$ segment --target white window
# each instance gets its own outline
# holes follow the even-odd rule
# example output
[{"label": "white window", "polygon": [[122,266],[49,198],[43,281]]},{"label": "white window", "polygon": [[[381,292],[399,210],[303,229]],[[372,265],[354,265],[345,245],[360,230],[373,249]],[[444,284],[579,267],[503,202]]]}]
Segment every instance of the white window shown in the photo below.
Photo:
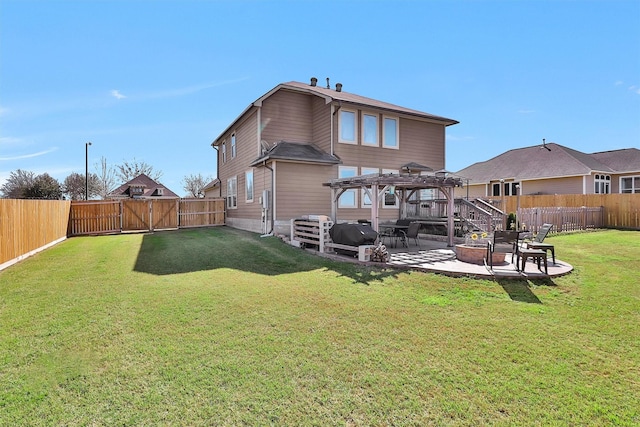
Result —
[{"label": "white window", "polygon": [[620,180],[620,193],[640,193],[640,176],[634,176],[632,177],[622,177]]},{"label": "white window", "polygon": [[237,209],[237,176],[227,179],[227,209]]},{"label": "white window", "polygon": [[383,120],[383,147],[387,148],[398,149],[399,147],[399,131],[398,120],[397,118],[387,117],[385,116]]},{"label": "white window", "polygon": [[610,175],[596,174],[594,178],[594,194],[611,194],[611,187],[610,185],[611,179]]},{"label": "white window", "polygon": [[372,114],[364,113],[362,117],[362,145],[377,146],[379,145],[378,130],[378,116]]},{"label": "white window", "polygon": [[222,144],[221,149],[222,163],[225,163],[226,161],[226,142],[225,140]]},{"label": "white window", "polygon": [[509,183],[504,183],[504,195],[507,196],[516,196],[518,193],[518,189],[520,184],[517,182],[507,182]]},{"label": "white window", "polygon": [[[362,189],[361,204],[362,207],[371,207],[372,203],[371,199],[367,193],[364,189]],[[380,173],[378,168],[372,168],[362,167],[361,170],[361,175],[376,174]],[[369,191],[375,191],[375,189],[369,189]]]},{"label": "white window", "polygon": [[[399,206],[398,202],[398,198],[396,188],[393,186],[385,192],[383,206],[385,208],[396,208]],[[382,172],[384,174],[394,174],[399,175],[399,170],[383,169]]]},{"label": "white window", "polygon": [[[339,199],[338,207],[343,208],[356,208],[356,189],[349,189],[342,194]],[[339,166],[339,178],[344,178],[355,177],[357,174],[357,167]]]},{"label": "white window", "polygon": [[341,109],[339,116],[339,142],[344,143],[353,144],[357,144],[357,132],[356,119],[357,115],[355,111]]},{"label": "white window", "polygon": [[253,170],[250,170],[245,172],[245,186],[246,202],[253,202],[254,198],[254,191],[253,174]]},{"label": "white window", "polygon": [[231,136],[231,157],[232,159],[236,157],[236,135],[234,132]]}]

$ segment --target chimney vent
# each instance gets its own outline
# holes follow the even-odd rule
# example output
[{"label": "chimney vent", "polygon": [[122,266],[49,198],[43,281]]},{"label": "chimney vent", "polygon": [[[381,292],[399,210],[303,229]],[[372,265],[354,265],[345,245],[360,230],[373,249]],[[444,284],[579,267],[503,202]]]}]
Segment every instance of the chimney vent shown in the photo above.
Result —
[{"label": "chimney vent", "polygon": [[312,77],[311,80],[310,86],[315,87],[317,84],[318,79],[316,77]]},{"label": "chimney vent", "polygon": [[328,77],[326,78],[327,84],[327,89],[330,89],[330,81]]},{"label": "chimney vent", "polygon": [[340,83],[336,83],[336,90],[337,92],[341,92],[342,90],[342,86],[344,86]]}]

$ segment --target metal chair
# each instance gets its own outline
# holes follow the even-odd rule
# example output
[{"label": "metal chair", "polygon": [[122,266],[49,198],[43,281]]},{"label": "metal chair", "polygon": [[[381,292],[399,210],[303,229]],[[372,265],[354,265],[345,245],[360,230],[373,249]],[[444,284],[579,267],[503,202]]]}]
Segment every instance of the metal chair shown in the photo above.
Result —
[{"label": "metal chair", "polygon": [[553,224],[545,223],[539,230],[535,237],[533,241],[525,241],[524,243],[527,248],[547,251],[551,251],[553,263],[555,264],[555,249],[553,244],[545,243],[543,241],[553,226]]},{"label": "metal chair", "polygon": [[401,233],[400,238],[408,249],[409,245],[408,244],[409,239],[413,239],[417,246],[421,249],[419,241],[419,235],[418,237],[420,227],[420,223],[416,222],[411,222],[406,232],[403,230],[397,230]]}]

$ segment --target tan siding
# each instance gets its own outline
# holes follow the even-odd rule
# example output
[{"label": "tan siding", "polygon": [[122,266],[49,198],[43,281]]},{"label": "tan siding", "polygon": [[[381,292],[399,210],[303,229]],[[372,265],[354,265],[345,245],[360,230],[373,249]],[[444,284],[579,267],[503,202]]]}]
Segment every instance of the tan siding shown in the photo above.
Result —
[{"label": "tan siding", "polygon": [[[255,203],[246,204],[245,179],[245,171],[250,169],[248,165],[259,156],[259,152],[257,140],[257,111],[251,111],[246,119],[224,136],[227,143],[227,161],[223,163],[222,160],[221,147],[219,150],[218,155],[220,159],[219,166],[219,178],[221,181],[221,193],[224,198],[227,194],[227,180],[234,175],[237,176],[237,205],[238,209],[229,209],[227,213],[228,217],[248,218],[255,217]],[[236,142],[237,154],[235,158],[231,158],[231,146],[230,148],[231,135],[234,131],[236,134]],[[255,182],[254,183],[254,192],[256,191]]]},{"label": "tan siding", "polygon": [[522,195],[543,194],[582,194],[583,190],[582,177],[566,177],[568,178],[563,178],[540,180],[526,181],[522,183]]},{"label": "tan siding", "polygon": [[298,217],[305,214],[314,214],[331,215],[331,194],[330,189],[322,184],[337,176],[337,166],[326,166],[277,162],[276,167],[277,201],[277,220],[281,221]]},{"label": "tan siding", "polygon": [[[444,126],[400,117],[399,126],[399,150],[377,147],[337,143],[334,145],[336,153],[342,160],[344,165],[354,166],[377,167],[387,169],[398,169],[406,163],[415,162],[436,170],[444,168],[444,157],[445,141]],[[336,118],[334,125],[334,138],[337,142],[337,133],[338,123]],[[382,114],[379,114],[379,123],[382,123]],[[360,111],[358,125],[360,127],[361,115]],[[362,132],[358,132],[360,139]],[[371,114],[371,109],[366,111]],[[380,127],[380,136],[382,132]]]},{"label": "tan siding", "polygon": [[261,114],[261,118],[263,129],[262,134],[262,138],[271,144],[281,141],[298,142],[312,142],[312,97],[308,95],[282,90],[275,93],[263,102]]},{"label": "tan siding", "polygon": [[312,142],[327,153],[331,153],[331,106],[325,103],[324,99],[313,97],[312,105],[313,113],[313,121],[312,126],[313,134],[313,138]]}]

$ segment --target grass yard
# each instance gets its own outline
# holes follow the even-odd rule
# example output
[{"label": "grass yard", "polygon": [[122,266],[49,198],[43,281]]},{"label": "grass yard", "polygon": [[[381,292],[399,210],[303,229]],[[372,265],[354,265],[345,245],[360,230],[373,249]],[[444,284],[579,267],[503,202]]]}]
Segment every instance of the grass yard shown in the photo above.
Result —
[{"label": "grass yard", "polygon": [[559,258],[576,266],[573,274],[545,282],[491,281],[368,268],[321,258],[287,246],[277,239],[223,227],[142,234],[72,238],[0,273],[0,426],[149,425],[300,425],[334,426],[515,425],[640,425],[640,232],[606,231],[548,237]]}]

